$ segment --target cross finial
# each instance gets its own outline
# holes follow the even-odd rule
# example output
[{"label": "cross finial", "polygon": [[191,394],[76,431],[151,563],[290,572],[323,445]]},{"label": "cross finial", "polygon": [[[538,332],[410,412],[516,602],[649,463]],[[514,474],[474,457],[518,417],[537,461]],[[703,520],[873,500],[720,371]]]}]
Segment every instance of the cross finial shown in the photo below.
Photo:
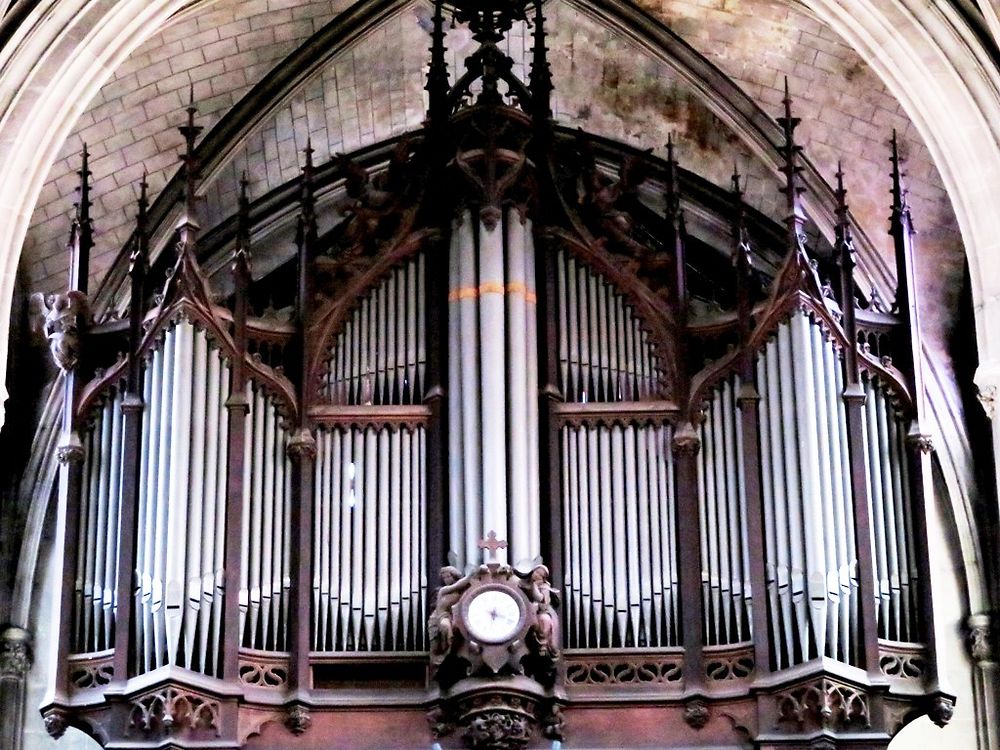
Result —
[{"label": "cross finial", "polygon": [[486,538],[479,541],[478,545],[480,549],[489,550],[489,558],[488,562],[495,562],[497,557],[497,551],[500,549],[505,549],[509,546],[505,540],[498,540],[497,536],[495,531],[492,530],[488,533]]}]

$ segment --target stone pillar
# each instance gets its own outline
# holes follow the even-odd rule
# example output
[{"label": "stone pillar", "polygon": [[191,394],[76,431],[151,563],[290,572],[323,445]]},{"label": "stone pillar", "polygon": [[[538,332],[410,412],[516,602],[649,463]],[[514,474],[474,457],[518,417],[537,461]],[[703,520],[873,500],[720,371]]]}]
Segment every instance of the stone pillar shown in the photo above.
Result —
[{"label": "stone pillar", "polygon": [[26,680],[31,664],[30,633],[22,628],[12,626],[5,629],[0,636],[0,750],[21,750],[22,740],[25,704]]},{"label": "stone pillar", "polygon": [[990,614],[974,614],[967,619],[969,630],[969,649],[973,664],[973,693],[978,742],[978,750],[1000,750],[1000,665],[997,661],[994,646],[994,636]]}]

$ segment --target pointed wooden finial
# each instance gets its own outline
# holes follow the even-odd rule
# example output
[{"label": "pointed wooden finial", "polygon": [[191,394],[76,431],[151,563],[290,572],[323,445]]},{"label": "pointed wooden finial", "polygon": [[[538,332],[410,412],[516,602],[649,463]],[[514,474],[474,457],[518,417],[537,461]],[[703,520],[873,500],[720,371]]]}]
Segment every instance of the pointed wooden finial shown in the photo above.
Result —
[{"label": "pointed wooden finial", "polygon": [[855,253],[849,215],[849,211],[846,199],[847,193],[843,183],[844,174],[842,164],[838,161],[836,197],[837,205],[835,210],[837,219],[835,230],[835,252],[840,269],[840,285],[841,289],[840,302],[844,332],[853,345],[845,348],[845,360],[847,380],[848,385],[856,385],[860,379],[857,355],[857,331],[853,271],[856,266]]},{"label": "pointed wooden finial", "polygon": [[428,119],[431,124],[442,127],[448,118],[448,107],[447,103],[450,86],[446,56],[444,18],[444,0],[435,0],[431,36],[432,40],[431,57],[425,88],[429,95]]},{"label": "pointed wooden finial", "polygon": [[142,335],[141,325],[144,314],[143,304],[145,299],[145,288],[148,269],[148,189],[147,176],[145,171],[139,184],[140,193],[137,204],[136,228],[129,266],[130,287],[129,320],[129,363],[127,379],[127,390],[134,398],[139,396],[141,385],[141,365],[138,354]]},{"label": "pointed wooden finial", "polygon": [[80,179],[78,189],[78,199],[75,205],[75,214],[71,229],[70,243],[71,253],[69,288],[86,294],[88,289],[90,253],[94,245],[93,232],[93,225],[90,213],[91,204],[90,197],[90,178],[92,174],[89,168],[89,150],[84,142],[81,157],[81,167],[77,173]]},{"label": "pointed wooden finial", "polygon": [[536,118],[548,120],[551,116],[551,94],[554,88],[551,69],[547,56],[548,49],[546,43],[545,19],[542,8],[542,0],[535,0],[533,39],[533,53],[529,84],[533,99],[533,107]]}]

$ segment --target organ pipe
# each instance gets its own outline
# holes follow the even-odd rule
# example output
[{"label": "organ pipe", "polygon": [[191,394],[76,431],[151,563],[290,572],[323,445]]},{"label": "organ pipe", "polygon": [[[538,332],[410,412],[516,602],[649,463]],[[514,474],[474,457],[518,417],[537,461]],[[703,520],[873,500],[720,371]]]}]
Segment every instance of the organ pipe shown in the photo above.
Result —
[{"label": "organ pipe", "polygon": [[857,583],[851,487],[834,477],[850,471],[844,402],[838,397],[844,387],[842,358],[826,335],[801,312],[779,327],[776,339],[768,342],[757,361],[757,377],[761,387],[761,442],[768,610],[775,637],[773,656],[777,670],[821,656],[857,663]]},{"label": "organ pipe", "polygon": [[673,436],[670,425],[629,425],[564,426],[560,430],[563,498],[565,614],[567,645],[572,648],[666,647],[679,645],[676,513],[673,466],[668,451]]},{"label": "organ pipe", "polygon": [[[510,558],[514,563],[534,560],[540,552],[538,437],[538,389],[534,259],[534,245],[531,222],[510,208],[494,227],[467,211],[454,223],[452,232],[449,319],[449,436],[452,459],[449,466],[451,544],[460,565],[471,565],[480,560],[479,541],[492,531],[510,543]],[[506,551],[500,551],[499,560],[506,561]]]},{"label": "organ pipe", "polygon": [[291,580],[291,460],[287,451],[289,436],[274,398],[256,383],[248,383],[246,390],[250,411],[246,418],[246,440],[243,481],[244,515],[241,534],[240,641],[243,647],[264,651],[288,651],[288,615]]},{"label": "organ pipe", "polygon": [[559,251],[557,263],[557,290],[559,302],[559,339],[558,346],[560,385],[566,401],[584,403],[591,401],[637,401],[656,397],[658,390],[656,374],[658,366],[647,331],[643,330],[634,310],[612,285],[564,251]]},{"label": "organ pipe", "polygon": [[423,563],[426,546],[426,529],[423,520],[426,504],[425,480],[426,442],[425,428],[370,427],[364,428],[323,428],[318,432],[315,471],[312,589],[312,649],[325,652],[422,650],[426,647],[423,620],[427,581]]},{"label": "organ pipe", "polygon": [[387,279],[361,300],[348,318],[343,329],[336,338],[321,384],[321,397],[331,403],[350,405],[386,405],[419,403],[423,400],[426,359],[424,312],[425,256],[421,254],[392,271]]},{"label": "organ pipe", "polygon": [[722,645],[749,641],[751,613],[749,551],[746,528],[747,513],[743,482],[738,469],[742,464],[743,440],[736,399],[741,387],[740,378],[733,376],[716,389],[706,411],[706,417],[699,430],[702,447],[698,463],[698,489],[702,569],[703,629],[706,645]]},{"label": "organ pipe", "polygon": [[[220,669],[224,581],[225,499],[225,473],[217,468],[227,464],[228,421],[224,405],[229,395],[229,364],[206,334],[189,322],[179,322],[166,332],[162,346],[154,350],[147,363],[144,379],[144,412],[139,490],[136,565],[136,595],[133,620],[135,651],[134,672],[140,674],[171,663],[217,677]],[[201,533],[188,533],[196,527]]]}]

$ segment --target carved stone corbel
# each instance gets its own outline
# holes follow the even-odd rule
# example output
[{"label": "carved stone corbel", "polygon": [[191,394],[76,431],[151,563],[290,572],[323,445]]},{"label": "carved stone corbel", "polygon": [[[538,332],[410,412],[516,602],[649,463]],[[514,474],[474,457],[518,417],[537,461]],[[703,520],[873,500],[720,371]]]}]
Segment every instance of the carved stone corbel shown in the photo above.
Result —
[{"label": "carved stone corbel", "polygon": [[30,643],[30,634],[26,630],[16,627],[8,627],[0,637],[0,679],[4,678],[23,679],[29,671],[32,663]]}]

